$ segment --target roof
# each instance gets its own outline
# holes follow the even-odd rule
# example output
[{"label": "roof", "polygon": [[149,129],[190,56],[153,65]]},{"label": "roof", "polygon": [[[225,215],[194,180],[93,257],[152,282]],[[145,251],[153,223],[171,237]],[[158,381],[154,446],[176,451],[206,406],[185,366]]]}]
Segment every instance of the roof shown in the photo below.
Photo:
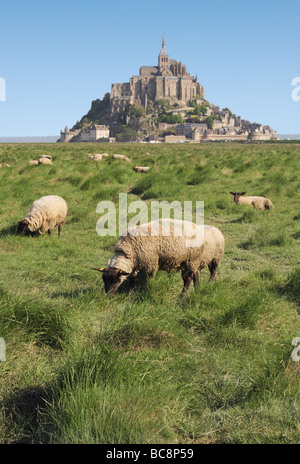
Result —
[{"label": "roof", "polygon": [[167,49],[166,51],[165,44],[165,39],[163,34],[162,45],[162,47],[160,51],[159,56],[168,56]]}]

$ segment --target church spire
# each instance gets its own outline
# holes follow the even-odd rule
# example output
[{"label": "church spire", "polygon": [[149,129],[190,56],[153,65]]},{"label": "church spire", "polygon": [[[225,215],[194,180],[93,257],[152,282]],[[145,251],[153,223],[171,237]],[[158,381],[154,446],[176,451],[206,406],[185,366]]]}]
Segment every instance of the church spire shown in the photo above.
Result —
[{"label": "church spire", "polygon": [[158,61],[158,66],[161,70],[162,66],[164,68],[169,67],[169,56],[167,51],[165,47],[165,38],[163,33],[162,43],[162,47],[159,54]]}]

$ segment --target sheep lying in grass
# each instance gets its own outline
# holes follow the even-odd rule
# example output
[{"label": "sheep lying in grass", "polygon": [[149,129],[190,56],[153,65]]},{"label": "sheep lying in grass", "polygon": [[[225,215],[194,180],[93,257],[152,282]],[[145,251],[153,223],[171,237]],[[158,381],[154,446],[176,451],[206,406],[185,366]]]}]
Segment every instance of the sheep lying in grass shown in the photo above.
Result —
[{"label": "sheep lying in grass", "polygon": [[149,171],[150,167],[142,166],[134,166],[134,170],[139,173],[145,173]]},{"label": "sheep lying in grass", "polygon": [[38,164],[48,165],[52,165],[52,159],[50,159],[46,157],[41,157],[38,162]]},{"label": "sheep lying in grass", "polygon": [[96,155],[88,154],[87,153],[86,158],[96,161],[102,161],[103,157],[107,157],[110,155],[106,153],[101,153],[103,154],[94,154]]},{"label": "sheep lying in grass", "polygon": [[55,195],[48,195],[50,196],[45,196],[33,202],[25,218],[18,223],[17,233],[20,234],[24,233],[26,235],[37,233],[42,234],[47,231],[50,236],[51,234],[51,230],[58,225],[58,236],[60,236],[62,227],[64,225],[67,212],[67,205],[64,199]]},{"label": "sheep lying in grass", "polygon": [[126,162],[131,162],[131,161],[127,156],[118,154],[114,154],[112,157],[115,159],[120,159],[125,161]]},{"label": "sheep lying in grass", "polygon": [[29,160],[28,164],[32,166],[35,166],[39,164],[39,161],[37,160]]},{"label": "sheep lying in grass", "polygon": [[[155,275],[158,270],[163,270],[171,273],[181,270],[184,286],[182,292],[183,294],[187,292],[192,281],[197,285],[199,281],[198,271],[208,267],[211,275],[211,280],[215,279],[216,270],[220,264],[224,253],[224,238],[221,232],[215,227],[207,226],[202,227],[187,221],[179,221],[171,219],[163,219],[127,229],[120,237],[114,248],[115,255],[108,261],[108,267],[94,269],[103,273],[103,279],[106,293],[112,298],[119,287],[128,277],[132,278],[142,271],[151,278]],[[194,246],[189,246],[192,239]]]},{"label": "sheep lying in grass", "polygon": [[234,197],[234,202],[240,205],[244,204],[252,206],[256,209],[263,210],[267,210],[274,209],[274,207],[270,199],[264,197],[256,196],[250,196],[244,197],[245,193],[245,192],[240,193],[236,192],[230,192]]}]

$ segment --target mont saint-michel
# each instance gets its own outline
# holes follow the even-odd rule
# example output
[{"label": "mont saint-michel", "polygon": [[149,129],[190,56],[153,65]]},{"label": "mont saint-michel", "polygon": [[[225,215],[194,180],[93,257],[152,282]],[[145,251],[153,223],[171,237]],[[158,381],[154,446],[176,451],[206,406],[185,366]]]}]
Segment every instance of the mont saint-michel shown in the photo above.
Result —
[{"label": "mont saint-michel", "polygon": [[247,141],[255,141],[278,140],[277,132],[269,127],[256,122],[252,123],[236,115],[228,108],[222,108],[206,100],[204,88],[198,81],[198,77],[188,73],[187,68],[182,62],[170,58],[166,48],[164,36],[158,58],[157,66],[141,66],[138,75],[133,75],[126,83],[112,83],[110,93],[105,94],[104,98],[93,101],[89,112],[70,129],[66,126],[58,142],[103,142],[130,141],[193,142],[226,140]]}]

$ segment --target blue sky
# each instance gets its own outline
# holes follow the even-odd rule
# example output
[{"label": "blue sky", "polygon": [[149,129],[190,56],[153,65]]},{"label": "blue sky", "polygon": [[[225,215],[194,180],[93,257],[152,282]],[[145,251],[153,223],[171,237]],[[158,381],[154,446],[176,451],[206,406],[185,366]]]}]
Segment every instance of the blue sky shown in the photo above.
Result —
[{"label": "blue sky", "polygon": [[27,136],[57,135],[66,125],[71,126],[88,111],[92,100],[100,98],[109,91],[113,82],[127,82],[133,74],[138,74],[140,65],[156,65],[163,32],[166,40],[166,48],[171,58],[181,60],[191,74],[198,75],[199,82],[204,86],[207,99],[222,108],[226,106],[244,119],[269,125],[280,133],[300,133],[300,103],[292,100],[292,79],[300,75],[300,47],[299,32],[300,2],[296,0],[279,1],[275,0],[252,1],[190,0],[186,2],[175,0],[148,1],[136,0],[105,2],[101,0],[43,0],[12,0],[0,3],[0,76],[6,81],[6,101],[0,101],[0,136]]}]

